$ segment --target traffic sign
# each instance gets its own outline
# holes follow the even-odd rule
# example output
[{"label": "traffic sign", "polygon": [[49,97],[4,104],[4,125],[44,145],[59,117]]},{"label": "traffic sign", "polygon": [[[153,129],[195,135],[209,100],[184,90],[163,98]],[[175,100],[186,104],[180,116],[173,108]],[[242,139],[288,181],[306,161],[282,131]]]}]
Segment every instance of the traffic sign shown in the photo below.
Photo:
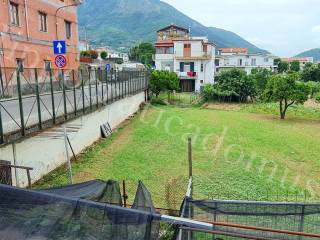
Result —
[{"label": "traffic sign", "polygon": [[109,72],[111,68],[111,65],[110,64],[106,64],[105,67],[106,72]]},{"label": "traffic sign", "polygon": [[60,41],[61,40],[55,40],[57,41],[53,41],[53,50],[55,55],[66,54],[66,42],[64,40]]},{"label": "traffic sign", "polygon": [[56,56],[55,60],[55,64],[57,68],[62,68],[66,67],[67,63],[67,61],[65,57],[66,56],[61,55],[57,55],[59,56]]}]

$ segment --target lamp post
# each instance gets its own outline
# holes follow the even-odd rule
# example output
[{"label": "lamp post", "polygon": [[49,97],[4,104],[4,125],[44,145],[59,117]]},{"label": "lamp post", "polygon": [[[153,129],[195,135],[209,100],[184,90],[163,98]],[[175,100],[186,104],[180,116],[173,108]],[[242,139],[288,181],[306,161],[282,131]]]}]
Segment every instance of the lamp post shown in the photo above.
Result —
[{"label": "lamp post", "polygon": [[57,16],[59,11],[62,9],[69,7],[72,7],[77,6],[81,3],[74,3],[74,4],[63,6],[58,8],[55,13],[56,29],[56,38],[58,41],[58,20]]}]

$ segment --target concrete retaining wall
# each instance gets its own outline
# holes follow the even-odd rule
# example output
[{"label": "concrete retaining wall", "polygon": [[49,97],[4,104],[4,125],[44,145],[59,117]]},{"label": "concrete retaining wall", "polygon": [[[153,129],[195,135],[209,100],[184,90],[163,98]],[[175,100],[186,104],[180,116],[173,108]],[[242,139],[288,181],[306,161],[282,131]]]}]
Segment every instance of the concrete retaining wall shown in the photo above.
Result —
[{"label": "concrete retaining wall", "polygon": [[[14,161],[13,146],[10,145],[0,148],[0,159],[10,161],[14,165],[31,167],[35,169],[31,173],[31,178],[33,183],[40,179],[45,175],[52,171],[66,162],[66,154],[63,135],[63,126],[58,126],[15,144],[16,148],[16,161]],[[69,138],[76,154],[78,154],[86,148],[91,145],[101,137],[100,125],[108,122],[112,128],[115,128],[131,115],[138,111],[140,104],[144,102],[145,98],[145,94],[143,92],[136,95],[115,102],[95,112],[81,117],[65,124]],[[13,171],[13,177],[14,185],[22,187],[28,184],[26,171],[22,170]],[[72,155],[70,150],[69,152],[70,156]]]}]

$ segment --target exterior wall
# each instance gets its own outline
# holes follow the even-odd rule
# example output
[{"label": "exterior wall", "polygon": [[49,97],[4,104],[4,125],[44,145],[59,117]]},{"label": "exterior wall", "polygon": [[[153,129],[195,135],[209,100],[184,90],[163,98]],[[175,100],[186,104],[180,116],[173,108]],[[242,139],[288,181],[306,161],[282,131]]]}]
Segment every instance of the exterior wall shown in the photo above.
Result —
[{"label": "exterior wall", "polygon": [[[60,10],[57,15],[57,23],[58,28],[56,34],[56,10],[60,7],[74,4],[74,0],[66,0],[63,2],[60,0],[12,0],[8,1],[0,1],[0,49],[3,49],[3,53],[0,58],[2,58],[1,67],[9,67],[16,68],[16,58],[23,59],[24,67],[29,68],[44,68],[44,61],[51,61],[52,68],[55,68],[53,63],[54,57],[52,47],[52,41],[58,39],[65,39],[68,44],[66,57],[68,61],[67,69],[76,69],[79,65],[78,43],[77,20],[77,16],[76,7],[68,7]],[[17,26],[11,24],[9,13],[9,1],[18,4],[19,14],[19,25]],[[40,32],[39,11],[47,14],[47,32]],[[71,29],[72,33],[70,39],[66,39],[65,35],[65,20],[71,22]]]},{"label": "exterior wall", "polygon": [[[195,81],[195,91],[200,91],[202,86],[209,83],[214,83],[215,67],[215,62],[214,64],[215,56],[215,48],[212,44],[207,44],[207,54],[203,50],[203,45],[206,44],[206,39],[201,38],[194,39],[190,40],[184,40],[174,41],[174,54],[155,54],[155,64],[157,70],[168,70],[176,72],[178,76],[182,79],[193,80]],[[180,72],[180,62],[190,62],[194,63],[194,72],[196,72],[196,76],[192,77],[188,76],[186,71]],[[184,44],[191,44],[191,58],[184,58]],[[201,71],[201,66],[203,63],[203,71]]]},{"label": "exterior wall", "polygon": [[[239,54],[236,54],[232,55],[228,55],[218,56],[219,64],[219,66],[216,66],[217,72],[223,70],[233,68],[240,68],[244,70],[249,74],[251,73],[252,69],[257,68],[266,68],[272,71],[276,70],[275,69],[274,62],[275,57],[268,55],[259,55],[255,54],[249,55]],[[242,61],[242,65],[238,64],[240,63],[240,58]],[[255,63],[254,65],[253,59],[255,59]]]},{"label": "exterior wall", "polygon": [[[107,106],[103,109],[69,122],[65,125],[68,129],[68,125],[74,129],[67,133],[76,154],[81,153],[86,147],[90,146],[101,137],[100,126],[101,125],[109,121],[111,127],[114,129],[131,115],[138,111],[140,105],[145,99],[145,95],[143,92],[136,95],[117,101],[112,104]],[[21,142],[16,144],[17,159],[16,160],[15,165],[26,166],[34,168],[31,172],[31,177],[33,183],[40,179],[45,175],[52,171],[66,162],[66,157],[63,137],[58,138],[50,137],[50,133],[45,132],[27,139],[26,139]],[[0,153],[1,159],[4,159],[14,164],[12,146],[8,145],[0,149]],[[28,185],[26,171],[18,170],[17,179],[18,177],[19,186],[22,187]],[[59,131],[59,127],[51,129],[52,131],[57,130]],[[78,131],[74,131],[75,127],[79,127]],[[15,174],[12,178],[16,179]]]},{"label": "exterior wall", "polygon": [[191,44],[191,56],[195,57],[199,57],[203,56],[203,51],[202,46],[203,46],[201,41],[192,41]]},{"label": "exterior wall", "polygon": [[184,49],[184,43],[182,42],[175,42],[174,45],[174,53],[175,57],[183,57]]}]

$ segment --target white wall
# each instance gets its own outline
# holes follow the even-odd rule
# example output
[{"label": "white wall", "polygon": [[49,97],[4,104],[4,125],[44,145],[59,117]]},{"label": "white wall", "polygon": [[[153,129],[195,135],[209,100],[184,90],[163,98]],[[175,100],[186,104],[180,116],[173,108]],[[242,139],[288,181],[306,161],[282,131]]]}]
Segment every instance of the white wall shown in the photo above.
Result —
[{"label": "white wall", "polygon": [[[8,145],[0,148],[0,155],[2,160],[11,161],[12,164],[35,168],[31,173],[32,183],[40,179],[45,175],[52,171],[66,162],[66,156],[65,152],[64,141],[62,137],[56,138],[52,137],[52,131],[56,130],[61,131],[61,127],[55,127],[49,132],[44,132],[24,140],[16,144],[17,156],[17,160],[14,164],[12,149],[12,145]],[[100,138],[101,134],[100,129],[100,125],[109,122],[112,128],[117,128],[116,127],[139,109],[139,105],[145,100],[145,95],[143,92],[138,94],[118,101],[111,104],[100,110],[71,121],[66,124],[68,130],[68,134],[72,145],[76,153],[77,154],[81,153],[85,148],[91,145]],[[17,176],[20,187],[27,185],[27,176],[25,171],[19,170]],[[79,129],[74,132],[77,127]]]}]

